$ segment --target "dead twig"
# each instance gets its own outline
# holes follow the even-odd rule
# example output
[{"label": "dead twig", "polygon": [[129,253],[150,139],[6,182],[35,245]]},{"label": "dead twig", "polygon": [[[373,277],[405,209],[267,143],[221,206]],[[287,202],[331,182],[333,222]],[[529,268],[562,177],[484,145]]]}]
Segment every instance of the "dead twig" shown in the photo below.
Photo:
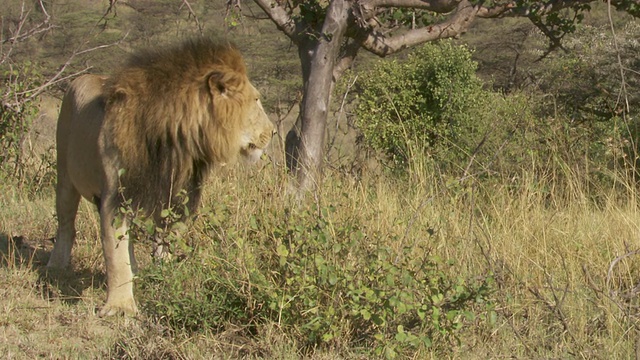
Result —
[{"label": "dead twig", "polygon": [[188,0],[182,0],[182,5],[188,9],[188,13],[189,18],[193,17],[199,32],[202,36],[203,32],[203,27],[200,22],[197,16]]},{"label": "dead twig", "polygon": [[610,296],[613,298],[620,297],[624,299],[629,299],[637,296],[640,292],[640,283],[638,284],[632,289],[623,293],[619,293],[611,288],[612,287],[611,282],[612,284],[613,273],[614,269],[619,262],[629,257],[640,254],[640,249],[638,250],[630,251],[624,254],[617,257],[610,263],[607,274],[606,283],[609,289]]}]

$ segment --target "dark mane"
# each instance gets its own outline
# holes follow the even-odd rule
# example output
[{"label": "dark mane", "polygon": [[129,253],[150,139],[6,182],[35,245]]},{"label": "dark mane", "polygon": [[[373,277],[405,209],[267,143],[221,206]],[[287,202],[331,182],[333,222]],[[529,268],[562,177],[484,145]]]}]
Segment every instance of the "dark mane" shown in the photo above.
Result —
[{"label": "dark mane", "polygon": [[240,53],[235,45],[226,39],[199,37],[163,48],[152,48],[138,51],[130,55],[129,59],[124,64],[123,69],[132,68],[138,68],[147,72],[151,75],[163,75],[168,77],[163,79],[154,77],[148,80],[166,83],[173,79],[179,83],[185,80],[184,76],[191,77],[199,70],[205,72],[217,65],[223,65],[239,73],[246,74],[246,69]]}]

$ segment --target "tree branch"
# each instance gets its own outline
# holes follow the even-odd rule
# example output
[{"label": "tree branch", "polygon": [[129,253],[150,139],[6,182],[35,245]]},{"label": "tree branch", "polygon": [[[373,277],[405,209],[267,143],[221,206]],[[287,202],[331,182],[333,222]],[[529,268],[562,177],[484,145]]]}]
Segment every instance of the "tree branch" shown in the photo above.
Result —
[{"label": "tree branch", "polygon": [[[512,0],[487,7],[482,5],[482,2],[473,3],[478,8],[477,17],[482,18],[491,18],[515,16],[527,16],[534,13],[539,16],[543,16],[569,7],[591,3],[594,0],[550,0],[546,2],[535,2],[528,6],[524,7],[516,0]],[[372,14],[376,8],[411,8],[431,11],[442,14],[452,12],[463,1],[457,0],[361,0],[359,3],[365,14]],[[615,5],[622,3],[624,0],[614,0],[610,2]]]},{"label": "tree branch", "polygon": [[21,99],[12,104],[6,103],[7,106],[17,107],[20,103],[24,103],[32,100],[39,96],[43,92],[53,85],[74,77],[86,72],[92,68],[86,67],[81,70],[68,75],[62,76],[75,58],[80,55],[91,52],[119,45],[126,38],[128,34],[125,34],[125,36],[113,43],[102,45],[87,49],[74,51],[74,52],[53,76],[49,77],[43,84],[35,88],[31,88],[25,91],[16,93],[16,95]]},{"label": "tree branch", "polygon": [[[15,29],[9,38],[0,40],[1,44],[7,43],[11,44],[10,50],[15,43],[24,41],[40,33],[48,31],[54,27],[50,22],[51,18],[41,0],[36,1],[45,17],[40,23],[31,26],[31,28],[23,32],[26,23],[32,21],[29,10],[25,10],[25,2],[23,1],[21,5],[21,13]],[[8,58],[8,53],[2,57],[3,60]]]},{"label": "tree branch", "polygon": [[254,0],[255,3],[267,14],[280,30],[295,42],[299,33],[297,25],[285,8],[274,0]]},{"label": "tree branch", "polygon": [[426,10],[441,13],[447,13],[453,11],[461,1],[459,0],[364,0],[359,2],[366,12],[367,11],[377,8],[387,8],[391,7],[396,8],[410,8]]},{"label": "tree branch", "polygon": [[337,81],[341,77],[345,70],[349,68],[355,59],[359,50],[362,46],[358,41],[352,41],[344,47],[344,53],[340,57],[336,63],[334,68],[333,75],[334,81]]},{"label": "tree branch", "polygon": [[192,7],[188,0],[182,0],[182,5],[186,7],[188,11],[189,15],[188,16],[193,18],[195,22],[200,34],[202,35],[203,33],[203,27],[200,23],[196,13],[194,12]]},{"label": "tree branch", "polygon": [[379,56],[383,57],[397,52],[407,48],[438,39],[454,37],[464,33],[474,20],[479,8],[474,6],[467,0],[463,0],[457,6],[457,10],[446,20],[440,23],[409,31],[403,34],[389,37],[375,30],[371,29],[364,37],[361,44],[365,49]]},{"label": "tree branch", "polygon": [[563,9],[595,2],[592,0],[552,0],[545,3],[543,2],[535,2],[526,7],[519,6],[518,1],[510,1],[510,2],[490,7],[480,7],[476,17],[483,18],[487,18],[510,17],[535,15],[540,17]]}]

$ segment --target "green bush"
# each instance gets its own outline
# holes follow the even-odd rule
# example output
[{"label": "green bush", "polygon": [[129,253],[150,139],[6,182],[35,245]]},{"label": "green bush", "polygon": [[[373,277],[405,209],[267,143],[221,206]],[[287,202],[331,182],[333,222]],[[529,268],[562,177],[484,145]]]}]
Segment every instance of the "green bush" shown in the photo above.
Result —
[{"label": "green bush", "polygon": [[[471,280],[450,275],[458,264],[443,261],[431,255],[425,241],[404,240],[393,234],[367,234],[355,220],[345,219],[337,220],[336,210],[330,206],[323,208],[298,209],[282,214],[269,213],[249,219],[250,233],[235,232],[228,221],[233,218],[225,209],[203,214],[206,228],[213,239],[207,250],[180,262],[168,263],[148,269],[141,275],[142,307],[148,314],[176,329],[192,331],[219,331],[230,323],[251,331],[252,324],[275,322],[305,346],[363,346],[379,356],[390,358],[407,351],[435,346],[448,346],[457,342],[457,334],[464,324],[491,313],[492,280],[489,275]],[[401,243],[400,250],[391,247]],[[250,235],[251,243],[245,240]]]},{"label": "green bush", "polygon": [[[548,76],[539,78],[539,88],[505,94],[484,90],[475,73],[476,66],[468,49],[447,41],[427,45],[410,54],[405,60],[379,62],[359,79],[356,122],[367,144],[388,157],[393,168],[400,173],[437,172],[456,179],[472,175],[477,179],[481,177],[497,177],[519,183],[523,169],[532,170],[537,176],[550,178],[558,185],[564,186],[565,178],[582,178],[585,186],[612,186],[612,171],[626,171],[629,165],[634,166],[637,158],[633,145],[638,142],[632,107],[630,116],[624,117],[614,111],[613,100],[604,96],[613,91],[605,91],[597,85],[613,88],[617,80],[595,81],[615,72],[611,67],[589,67],[586,55],[575,54],[561,57],[553,56],[546,60]],[[597,36],[593,41],[596,45],[604,41]],[[635,76],[628,75],[629,83],[635,80]]]},{"label": "green bush", "polygon": [[37,88],[42,83],[42,76],[37,66],[28,61],[18,66],[0,66],[0,72],[2,80],[0,104],[0,169],[5,174],[21,181],[24,175],[25,160],[23,156],[23,143],[31,127],[31,122],[39,110],[35,100],[31,97],[33,89]]},{"label": "green bush", "polygon": [[405,60],[385,61],[378,62],[372,70],[361,76],[358,84],[357,125],[361,130],[367,143],[388,156],[395,165],[406,166],[412,154],[412,148],[421,148],[425,151],[435,151],[442,147],[449,147],[460,136],[465,134],[474,121],[471,110],[482,97],[482,83],[476,76],[476,63],[471,60],[471,52],[464,46],[455,45],[452,41],[441,41],[436,43],[429,43],[411,53]]},{"label": "green bush", "polygon": [[478,311],[484,314],[491,289],[491,277],[470,281],[460,278],[450,278],[445,269],[458,264],[444,263],[430,254],[424,242],[409,241],[398,249],[390,247],[405,242],[395,234],[368,234],[354,221],[347,219],[339,223],[332,220],[335,209],[331,207],[289,214],[287,223],[265,225],[273,230],[276,246],[276,270],[270,280],[272,288],[267,294],[268,307],[286,323],[295,328],[312,344],[338,342],[358,343],[363,342],[370,344],[377,355],[392,356],[410,348],[431,347],[435,340],[448,344],[456,339],[456,334],[466,320],[472,320]]},{"label": "green bush", "polygon": [[37,141],[32,141],[34,132],[33,122],[37,119],[40,109],[40,98],[39,93],[47,82],[40,63],[36,64],[28,60],[18,62],[8,58],[4,62],[0,62],[0,182],[18,186],[30,197],[46,194],[52,189],[55,182],[55,145],[45,146]]}]

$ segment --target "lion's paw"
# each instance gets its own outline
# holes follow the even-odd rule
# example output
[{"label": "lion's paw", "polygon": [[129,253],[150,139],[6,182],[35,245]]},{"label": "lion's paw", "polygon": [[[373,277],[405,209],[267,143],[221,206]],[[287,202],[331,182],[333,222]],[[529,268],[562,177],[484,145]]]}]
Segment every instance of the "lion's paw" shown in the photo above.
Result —
[{"label": "lion's paw", "polygon": [[130,300],[121,301],[117,302],[113,301],[105,303],[102,308],[98,312],[98,317],[107,317],[116,315],[133,316],[137,314],[137,307],[134,300],[130,298]]}]

